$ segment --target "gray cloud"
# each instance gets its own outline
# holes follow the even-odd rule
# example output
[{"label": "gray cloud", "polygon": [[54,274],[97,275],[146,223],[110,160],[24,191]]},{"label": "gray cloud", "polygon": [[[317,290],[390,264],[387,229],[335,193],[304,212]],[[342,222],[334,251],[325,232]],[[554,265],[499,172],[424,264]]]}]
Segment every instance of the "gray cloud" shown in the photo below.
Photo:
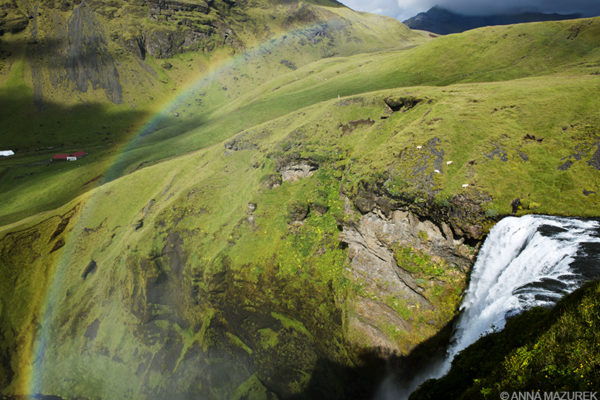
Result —
[{"label": "gray cloud", "polygon": [[593,16],[600,15],[600,0],[594,0],[340,0],[346,5],[356,10],[365,11],[391,16],[403,20],[409,18],[436,5],[444,7],[453,11],[469,15],[480,15],[532,11],[550,13],[577,13],[587,16]]}]

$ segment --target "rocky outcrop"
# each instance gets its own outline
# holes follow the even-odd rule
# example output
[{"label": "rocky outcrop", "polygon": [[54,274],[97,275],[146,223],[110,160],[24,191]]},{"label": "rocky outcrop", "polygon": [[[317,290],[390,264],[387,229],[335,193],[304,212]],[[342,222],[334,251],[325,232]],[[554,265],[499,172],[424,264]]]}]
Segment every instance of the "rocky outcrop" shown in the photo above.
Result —
[{"label": "rocky outcrop", "polygon": [[600,170],[600,142],[595,143],[596,148],[597,146],[596,151],[595,151],[590,159],[587,163],[590,166],[596,169],[596,170]]},{"label": "rocky outcrop", "polygon": [[389,97],[384,99],[385,104],[394,112],[401,111],[405,111],[409,110],[413,108],[418,104],[424,100],[413,96],[407,96],[405,97]]},{"label": "rocky outcrop", "polygon": [[160,28],[146,31],[140,35],[143,39],[145,52],[156,58],[168,58],[179,53],[192,50],[211,51],[217,46],[223,44],[228,44],[239,49],[243,46],[227,22],[230,9],[235,6],[235,1],[197,1],[193,2],[187,1],[176,1],[156,0],[149,3],[149,18],[154,21],[166,23]]},{"label": "rocky outcrop", "polygon": [[224,144],[225,149],[233,151],[250,150],[256,149],[257,147],[256,143],[252,139],[249,135],[242,134],[237,136],[231,140],[230,140]]},{"label": "rocky outcrop", "polygon": [[[464,244],[464,240],[455,238],[450,227],[443,222],[440,227],[428,220],[420,220],[415,213],[404,210],[394,210],[386,216],[379,208],[374,209],[359,217],[358,221],[344,224],[340,240],[348,246],[348,254],[350,261],[350,272],[356,282],[362,287],[366,294],[357,297],[352,306],[354,314],[350,318],[349,326],[372,345],[388,352],[400,353],[408,351],[415,344],[408,339],[404,340],[406,346],[402,347],[390,338],[389,332],[385,332],[385,327],[391,327],[408,337],[415,334],[417,329],[413,320],[413,311],[438,313],[415,272],[407,270],[398,264],[395,253],[398,249],[408,249],[430,255],[434,260],[464,278],[474,259],[470,249]],[[403,306],[407,313],[403,315],[393,308],[394,304]],[[346,213],[353,214],[350,202],[346,198]],[[437,326],[447,322],[439,320],[430,323]],[[371,296],[376,296],[379,300],[375,302]]]},{"label": "rocky outcrop", "polygon": [[184,40],[183,36],[181,32],[168,30],[154,30],[148,33],[144,36],[145,50],[150,56],[158,58],[167,58],[173,56],[179,48],[183,46]]},{"label": "rocky outcrop", "polygon": [[210,7],[203,1],[196,2],[174,1],[170,1],[160,0],[158,1],[151,1],[149,4],[149,10],[151,19],[156,18],[161,15],[165,15],[169,16],[176,12],[191,12],[198,11],[204,13],[208,13]]},{"label": "rocky outcrop", "polygon": [[283,181],[294,182],[300,179],[312,176],[318,168],[318,165],[312,162],[308,161],[297,161],[282,166],[279,170],[281,177]]},{"label": "rocky outcrop", "polygon": [[433,148],[436,139],[432,139],[426,146],[430,151],[420,164],[412,169],[413,175],[422,178],[416,189],[410,192],[392,190],[389,180],[382,182],[371,183],[361,182],[353,195],[349,193],[355,206],[363,215],[377,208],[385,215],[389,217],[394,210],[406,210],[410,211],[422,219],[427,219],[441,227],[443,223],[450,227],[455,237],[463,238],[474,245],[483,239],[484,234],[500,217],[486,215],[485,205],[493,200],[490,195],[473,189],[468,192],[455,195],[443,202],[435,201],[435,194],[428,180],[432,174],[426,174],[428,168],[441,162],[443,153]]},{"label": "rocky outcrop", "polygon": [[66,70],[70,79],[79,91],[86,92],[90,83],[93,89],[104,88],[108,98],[115,103],[122,103],[122,90],[117,69],[114,61],[107,48],[107,42],[103,34],[103,30],[99,22],[95,17],[94,13],[84,2],[74,9],[68,24],[68,56],[66,62]]},{"label": "rocky outcrop", "polygon": [[291,223],[296,223],[301,222],[305,220],[309,213],[309,208],[308,204],[301,202],[292,202],[287,206],[288,214],[288,221]]}]

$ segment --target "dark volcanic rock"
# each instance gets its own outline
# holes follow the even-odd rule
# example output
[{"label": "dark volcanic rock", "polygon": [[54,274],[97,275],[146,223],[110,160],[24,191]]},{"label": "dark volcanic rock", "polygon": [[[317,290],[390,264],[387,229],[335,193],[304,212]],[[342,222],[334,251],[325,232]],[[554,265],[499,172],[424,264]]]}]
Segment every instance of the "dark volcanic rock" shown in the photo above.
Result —
[{"label": "dark volcanic rock", "polygon": [[84,335],[87,338],[91,341],[95,339],[100,325],[100,321],[96,318],[88,327]]},{"label": "dark volcanic rock", "polygon": [[508,161],[508,155],[505,150],[500,147],[496,145],[496,149],[495,147],[491,152],[487,154],[483,154],[489,159],[494,161],[494,158],[498,157],[501,161],[506,162]]},{"label": "dark volcanic rock", "polygon": [[202,2],[197,2],[197,3],[178,1],[155,0],[150,2],[150,17],[156,17],[160,15],[169,15],[169,11],[172,12],[176,12],[183,11],[187,12],[198,11],[204,13],[209,13],[209,7],[206,3]]},{"label": "dark volcanic rock", "polygon": [[593,167],[597,170],[600,170],[600,143],[598,143],[596,144],[597,148],[591,159],[588,161],[588,165],[592,166]]},{"label": "dark volcanic rock", "polygon": [[283,59],[279,62],[283,65],[293,70],[296,70],[297,68],[297,66],[292,62],[288,60],[284,59]]},{"label": "dark volcanic rock", "polygon": [[518,197],[511,202],[511,204],[512,214],[516,214],[518,210],[520,205],[521,205],[521,201]]},{"label": "dark volcanic rock", "polygon": [[399,97],[395,98],[391,97],[384,99],[385,104],[393,111],[395,112],[403,110],[404,111],[408,110],[414,107],[418,104],[424,100],[411,96],[405,97]]},{"label": "dark volcanic rock", "polygon": [[178,49],[182,47],[184,43],[184,39],[181,32],[177,32],[165,30],[154,30],[146,34],[145,39],[146,49],[149,55],[158,58],[168,58],[174,55]]},{"label": "dark volcanic rock", "polygon": [[92,259],[88,265],[87,265],[82,274],[82,278],[85,280],[86,279],[88,275],[92,274],[96,271],[97,267],[97,263],[93,260]]},{"label": "dark volcanic rock", "polygon": [[125,41],[125,46],[136,56],[141,59],[145,59],[146,53],[145,41],[144,37],[140,35]]},{"label": "dark volcanic rock", "polygon": [[309,208],[307,204],[298,202],[295,202],[288,205],[288,214],[290,222],[294,222],[303,221],[307,216],[309,212]]},{"label": "dark volcanic rock", "polygon": [[559,166],[558,165],[558,169],[563,171],[565,170],[567,170],[573,165],[573,161],[569,160],[567,160],[567,161]]}]

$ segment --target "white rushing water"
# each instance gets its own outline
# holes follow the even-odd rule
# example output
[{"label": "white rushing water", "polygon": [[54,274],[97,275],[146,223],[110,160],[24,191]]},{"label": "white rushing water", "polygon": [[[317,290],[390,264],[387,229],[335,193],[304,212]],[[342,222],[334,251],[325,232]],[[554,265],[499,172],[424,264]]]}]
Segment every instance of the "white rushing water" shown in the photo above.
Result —
[{"label": "white rushing water", "polygon": [[585,254],[585,244],[600,243],[598,232],[600,225],[597,221],[588,221],[554,217],[530,215],[518,218],[508,217],[499,222],[491,231],[482,248],[473,269],[468,290],[461,306],[461,312],[444,367],[440,372],[444,374],[448,371],[451,361],[457,353],[473,343],[483,335],[504,328],[507,317],[536,306],[552,306],[566,294],[573,292],[588,280],[598,277],[600,265],[596,259],[596,268],[589,264],[587,268],[578,267],[574,262],[595,255]]},{"label": "white rushing water", "polygon": [[404,399],[420,384],[430,378],[439,378],[447,373],[456,354],[490,332],[504,328],[507,317],[536,306],[552,306],[563,296],[575,290],[588,280],[600,278],[600,223],[596,221],[531,215],[522,217],[507,217],[500,221],[490,232],[481,249],[472,271],[470,284],[461,306],[461,313],[445,359],[432,365],[413,379],[406,388],[391,388],[388,381],[377,398],[390,399]]}]

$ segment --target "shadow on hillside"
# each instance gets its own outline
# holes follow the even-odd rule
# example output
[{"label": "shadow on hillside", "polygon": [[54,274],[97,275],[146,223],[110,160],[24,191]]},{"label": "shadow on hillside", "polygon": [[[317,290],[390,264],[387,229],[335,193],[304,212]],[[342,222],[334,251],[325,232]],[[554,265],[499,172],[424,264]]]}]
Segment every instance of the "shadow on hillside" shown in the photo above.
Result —
[{"label": "shadow on hillside", "polygon": [[375,350],[360,354],[357,367],[348,367],[327,359],[319,359],[313,373],[312,378],[305,391],[289,399],[295,400],[314,399],[331,399],[370,400],[387,399],[385,392],[391,387],[391,393],[399,392],[431,364],[432,360],[437,360],[444,356],[447,347],[452,334],[455,319],[453,319],[437,334],[420,344],[408,356],[395,356],[387,357]]},{"label": "shadow on hillside", "polygon": [[87,147],[100,146],[105,147],[120,140],[135,128],[139,121],[148,116],[148,112],[137,110],[128,110],[112,111],[103,103],[81,103],[74,105],[65,105],[45,100],[38,105],[34,103],[30,88],[23,86],[0,89],[0,120],[2,120],[2,146],[14,150],[17,154],[50,150],[62,150],[69,151],[73,147]]},{"label": "shadow on hillside", "polygon": [[[401,357],[387,357],[377,350],[367,351],[359,355],[356,367],[343,366],[336,362],[328,359],[319,359],[312,374],[312,378],[305,390],[300,394],[293,396],[278,395],[279,399],[298,400],[320,399],[327,400],[374,400],[396,398],[387,396],[383,393],[382,388],[384,381],[391,381],[401,389],[403,381],[409,380],[424,367],[428,365],[429,361],[436,356],[444,353],[452,330],[453,322],[450,322],[436,335],[423,343],[407,356]],[[50,395],[38,395],[24,396],[0,396],[0,400],[62,400],[61,397]],[[186,395],[182,397],[173,396],[173,398],[195,399],[198,395]],[[165,398],[161,395],[156,398]],[[84,400],[81,396],[77,398]]]},{"label": "shadow on hillside", "polygon": [[[60,69],[65,67],[68,61],[75,59],[84,62],[87,57],[92,55],[88,52],[68,53],[69,42],[67,38],[58,39],[54,38],[40,38],[36,39],[20,37],[7,39],[0,36],[0,60],[8,60],[12,61],[20,59],[24,54],[28,61],[40,61],[46,59],[50,59],[54,62],[48,64],[49,67]],[[115,60],[125,58],[129,53],[126,51],[115,51],[116,47],[115,48],[104,45],[100,49],[103,56],[108,56]]]},{"label": "shadow on hillside", "polygon": [[[58,49],[65,46],[64,42],[56,39],[52,39],[48,38],[35,40],[23,38],[11,38],[9,41],[0,37],[0,60],[11,60],[18,59],[24,52],[28,58],[34,58],[32,57],[42,58],[55,55]],[[37,50],[35,54],[32,54],[29,50],[33,49]]]},{"label": "shadow on hillside", "polygon": [[[39,189],[41,194],[49,181],[56,185],[56,175],[78,169],[78,181],[65,181],[57,195],[37,196],[34,201],[24,198],[20,210],[6,214],[0,213],[0,219],[4,223],[12,222],[34,213],[54,208],[63,204],[78,195],[89,190],[105,181],[101,162],[109,157],[135,134],[135,129],[148,117],[148,113],[142,110],[111,110],[103,103],[83,103],[70,106],[44,100],[39,108],[33,101],[30,89],[26,87],[0,88],[0,119],[2,123],[2,132],[0,136],[0,150],[13,150],[16,155],[9,157],[0,157],[0,204],[4,201],[8,203],[26,193]],[[89,154],[86,158],[73,163],[50,162],[56,153],[70,153],[80,150]],[[25,200],[32,203],[25,205]]]},{"label": "shadow on hillside", "polygon": [[[51,101],[34,102],[30,88],[23,86],[8,88],[0,88],[0,119],[2,123],[2,133],[0,137],[0,150],[14,150],[15,156],[0,158],[0,194],[18,196],[21,188],[32,188],[65,169],[80,168],[82,177],[90,173],[89,165],[112,156],[115,160],[102,171],[96,165],[94,175],[86,177],[85,182],[92,181],[88,186],[66,181],[60,198],[47,198],[36,201],[36,209],[9,215],[0,215],[2,221],[14,221],[30,214],[56,207],[97,185],[116,179],[135,170],[174,156],[196,150],[189,147],[169,145],[171,140],[204,123],[204,117],[192,115],[188,118],[178,118],[172,113],[153,118],[148,111],[122,108],[118,110],[103,103],[81,103],[74,105],[66,105]],[[60,166],[50,162],[54,154],[75,152],[80,150],[88,153],[88,157],[80,162]]]}]

